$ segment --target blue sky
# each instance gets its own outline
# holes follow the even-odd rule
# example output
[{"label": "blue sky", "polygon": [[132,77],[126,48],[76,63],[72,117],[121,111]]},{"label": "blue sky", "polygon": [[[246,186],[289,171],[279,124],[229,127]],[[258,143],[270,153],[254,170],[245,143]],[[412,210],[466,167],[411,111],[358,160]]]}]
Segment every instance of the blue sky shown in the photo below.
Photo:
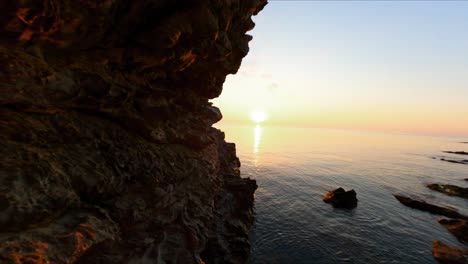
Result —
[{"label": "blue sky", "polygon": [[269,123],[285,125],[289,124],[317,127],[349,128],[411,132],[419,133],[468,135],[468,2],[452,1],[270,1],[269,5],[254,19],[257,25],[251,33],[254,37],[249,55],[245,58],[238,75],[228,77],[222,97],[214,101],[223,111],[226,122],[242,121],[252,111],[259,108],[269,114]]}]

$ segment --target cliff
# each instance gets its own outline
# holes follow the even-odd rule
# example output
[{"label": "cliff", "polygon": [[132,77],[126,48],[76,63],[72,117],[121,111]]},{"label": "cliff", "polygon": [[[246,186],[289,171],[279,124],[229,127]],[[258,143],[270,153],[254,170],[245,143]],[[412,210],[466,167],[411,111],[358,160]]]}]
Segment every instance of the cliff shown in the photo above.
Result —
[{"label": "cliff", "polygon": [[155,0],[135,1],[111,0],[89,1],[36,0],[14,1],[0,1],[0,263],[243,263],[248,260],[249,250],[248,233],[253,221],[252,210],[256,184],[254,180],[241,178],[234,144],[226,143],[222,132],[211,126],[223,117],[219,110],[207,101],[220,95],[226,75],[235,73],[247,52],[251,36],[244,34],[253,28],[252,16],[257,14],[266,4],[266,0]]}]

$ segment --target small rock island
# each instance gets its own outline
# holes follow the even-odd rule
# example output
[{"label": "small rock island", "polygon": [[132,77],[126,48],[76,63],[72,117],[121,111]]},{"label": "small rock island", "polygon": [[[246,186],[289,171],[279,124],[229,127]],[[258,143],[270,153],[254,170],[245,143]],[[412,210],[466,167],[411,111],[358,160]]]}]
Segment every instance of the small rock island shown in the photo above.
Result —
[{"label": "small rock island", "polygon": [[341,187],[337,189],[329,192],[324,196],[323,201],[327,203],[332,203],[333,207],[351,209],[356,207],[358,202],[358,201],[356,197],[356,192],[353,190],[346,191],[342,188]]}]

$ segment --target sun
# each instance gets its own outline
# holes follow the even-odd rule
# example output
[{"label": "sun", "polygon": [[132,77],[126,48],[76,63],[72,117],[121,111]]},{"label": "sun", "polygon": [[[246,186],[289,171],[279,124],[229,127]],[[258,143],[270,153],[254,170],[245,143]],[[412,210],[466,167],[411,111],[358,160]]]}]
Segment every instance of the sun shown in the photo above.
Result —
[{"label": "sun", "polygon": [[258,124],[264,122],[266,119],[267,121],[267,115],[264,111],[258,110],[251,112],[250,116],[251,120]]}]

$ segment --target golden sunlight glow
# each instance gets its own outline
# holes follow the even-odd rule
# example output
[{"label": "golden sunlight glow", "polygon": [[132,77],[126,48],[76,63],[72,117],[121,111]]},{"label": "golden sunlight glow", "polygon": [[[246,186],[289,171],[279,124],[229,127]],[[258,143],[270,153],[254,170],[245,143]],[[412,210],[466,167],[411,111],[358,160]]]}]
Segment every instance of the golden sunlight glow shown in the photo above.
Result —
[{"label": "golden sunlight glow", "polygon": [[262,138],[262,127],[258,124],[257,124],[254,129],[254,135],[253,156],[253,162],[256,167],[259,163],[259,159],[260,157],[259,153],[259,149]]},{"label": "golden sunlight glow", "polygon": [[261,141],[262,131],[262,129],[260,125],[256,125],[255,129],[254,130],[254,146],[253,150],[254,154],[257,154],[259,150],[259,146]]},{"label": "golden sunlight glow", "polygon": [[267,115],[264,111],[258,110],[251,112],[250,116],[251,120],[258,124],[264,122],[266,119],[267,121]]}]

